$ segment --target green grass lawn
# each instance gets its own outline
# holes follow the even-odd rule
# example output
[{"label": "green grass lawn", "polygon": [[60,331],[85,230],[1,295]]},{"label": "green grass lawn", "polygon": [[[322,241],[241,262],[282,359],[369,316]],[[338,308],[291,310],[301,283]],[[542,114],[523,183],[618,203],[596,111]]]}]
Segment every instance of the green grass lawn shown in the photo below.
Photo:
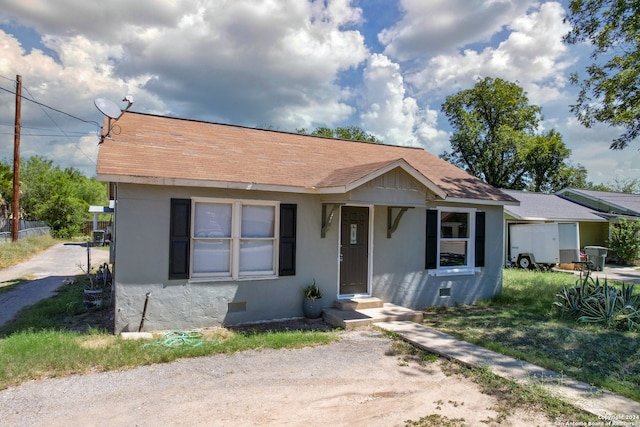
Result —
[{"label": "green grass lawn", "polygon": [[[21,311],[15,320],[0,328],[0,390],[28,380],[84,373],[96,370],[101,371],[115,370],[156,363],[172,361],[184,357],[193,357],[261,348],[296,348],[305,346],[326,344],[339,338],[336,332],[305,331],[275,331],[238,333],[221,328],[211,330],[186,345],[167,347],[162,337],[145,341],[127,341],[108,332],[90,327],[101,315],[100,311],[88,311],[83,304],[83,291],[87,286],[87,276],[77,276],[74,283],[63,286],[54,297],[44,300]],[[0,245],[0,270],[27,260],[58,242],[48,236],[38,236]],[[13,291],[28,277],[0,284],[0,293]],[[74,331],[83,321],[88,332]],[[108,250],[108,246],[97,249]],[[113,310],[108,307],[101,310]]]},{"label": "green grass lawn", "polygon": [[604,387],[640,402],[640,332],[607,329],[591,324],[578,323],[559,312],[553,305],[556,293],[564,286],[575,286],[578,279],[571,274],[506,269],[504,273],[503,292],[491,301],[473,306],[453,307],[430,309],[425,312],[425,323],[434,328],[498,352],[533,363],[596,386]]},{"label": "green grass lawn", "polygon": [[153,340],[132,341],[123,339],[108,332],[89,328],[88,332],[76,332],[68,330],[72,324],[77,326],[78,320],[89,314],[83,305],[83,290],[87,284],[87,276],[77,276],[75,283],[63,286],[55,297],[44,300],[22,311],[16,320],[0,328],[0,390],[28,380],[99,371],[116,370],[157,363],[167,362],[186,357],[195,357],[223,353],[231,353],[249,349],[274,348],[296,348],[307,346],[327,344],[339,338],[336,332],[300,331],[235,332],[222,328],[216,328],[206,331],[192,340],[173,340],[173,344],[185,341],[185,345],[167,346],[160,335]]}]

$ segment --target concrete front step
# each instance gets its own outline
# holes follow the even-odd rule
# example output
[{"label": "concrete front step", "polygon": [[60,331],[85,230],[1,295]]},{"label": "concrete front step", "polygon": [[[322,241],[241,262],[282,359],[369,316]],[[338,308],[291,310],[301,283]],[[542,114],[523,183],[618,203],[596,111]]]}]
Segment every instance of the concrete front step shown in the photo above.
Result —
[{"label": "concrete front step", "polygon": [[373,297],[354,297],[356,298],[340,299],[335,301],[333,306],[337,309],[342,310],[354,310],[376,308],[383,308],[384,302],[382,299]]},{"label": "concrete front step", "polygon": [[413,310],[403,307],[388,303],[384,303],[381,307],[357,309],[358,310],[343,310],[335,308],[323,309],[323,316],[326,322],[335,327],[340,327],[348,330],[360,327],[365,327],[380,322],[399,321],[401,320],[422,323],[423,319],[422,312]]}]

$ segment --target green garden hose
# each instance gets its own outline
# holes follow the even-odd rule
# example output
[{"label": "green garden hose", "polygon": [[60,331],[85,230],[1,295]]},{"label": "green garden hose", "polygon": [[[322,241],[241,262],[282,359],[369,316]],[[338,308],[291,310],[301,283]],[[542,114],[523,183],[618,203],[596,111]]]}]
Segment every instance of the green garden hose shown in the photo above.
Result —
[{"label": "green garden hose", "polygon": [[205,342],[202,333],[198,331],[181,331],[178,330],[165,333],[160,340],[150,343],[144,345],[143,348],[154,346],[162,346],[168,348],[195,347],[201,346]]}]

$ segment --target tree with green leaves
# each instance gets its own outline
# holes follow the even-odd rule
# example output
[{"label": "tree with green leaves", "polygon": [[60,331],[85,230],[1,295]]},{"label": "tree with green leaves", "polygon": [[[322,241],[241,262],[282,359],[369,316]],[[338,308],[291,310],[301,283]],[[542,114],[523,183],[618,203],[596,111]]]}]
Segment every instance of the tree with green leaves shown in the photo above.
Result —
[{"label": "tree with green leaves", "polygon": [[529,183],[527,190],[537,192],[553,192],[568,187],[581,188],[586,184],[587,170],[582,166],[573,167],[566,162],[571,152],[565,145],[559,132],[553,129],[541,134],[533,136],[523,148],[521,155],[524,160],[528,175]]},{"label": "tree with green leaves", "polygon": [[478,81],[472,89],[463,90],[446,98],[441,108],[454,130],[450,140],[452,151],[443,153],[441,157],[498,188],[552,192],[565,186],[583,183],[586,178],[586,170],[580,166],[572,167],[566,162],[570,154],[558,132],[553,130],[540,134],[536,133],[541,119],[541,107],[530,104],[523,89],[515,83],[488,77]]},{"label": "tree with green leaves", "polygon": [[577,187],[579,188],[583,188],[591,190],[600,191],[616,192],[625,193],[633,193],[640,194],[640,179],[636,178],[618,177],[607,183],[596,184],[589,182],[583,187]]},{"label": "tree with green leaves", "polygon": [[96,180],[87,178],[79,170],[72,168],[62,169],[58,166],[54,165],[53,161],[40,156],[34,156],[21,163],[21,207],[23,218],[30,220],[40,220],[48,223],[55,237],[67,238],[79,234],[82,224],[89,218],[88,207],[93,204],[104,204],[106,200],[106,189],[104,185]]},{"label": "tree with green leaves", "polygon": [[326,127],[318,127],[310,133],[305,128],[297,129],[297,133],[303,134],[348,140],[378,143],[383,143],[373,135],[365,131],[361,128],[357,126],[349,126],[347,127],[338,127],[333,129]]},{"label": "tree with green leaves", "polygon": [[13,198],[13,170],[12,165],[10,165],[8,161],[2,160],[0,163],[0,209],[3,213],[7,213],[10,211],[11,205]]},{"label": "tree with green leaves", "polygon": [[573,28],[564,38],[565,42],[571,44],[589,43],[593,48],[591,56],[592,62],[586,69],[587,76],[582,78],[576,73],[571,76],[571,81],[580,87],[576,104],[570,107],[584,126],[589,127],[598,122],[624,128],[624,132],[612,141],[611,149],[623,149],[640,134],[640,55],[640,3],[636,0],[572,0],[569,5],[569,12],[565,20],[571,24]]}]

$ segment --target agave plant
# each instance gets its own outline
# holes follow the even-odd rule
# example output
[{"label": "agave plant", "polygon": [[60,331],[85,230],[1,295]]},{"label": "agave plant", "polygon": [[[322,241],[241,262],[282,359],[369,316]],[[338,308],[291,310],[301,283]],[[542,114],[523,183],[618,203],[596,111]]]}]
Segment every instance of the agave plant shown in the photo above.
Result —
[{"label": "agave plant", "polygon": [[626,325],[628,331],[640,327],[640,295],[634,293],[634,284],[622,284],[621,289],[609,285],[606,279],[601,285],[599,279],[594,279],[587,273],[586,277],[581,277],[573,287],[563,287],[556,295],[556,299],[553,304],[558,308],[567,312],[577,317],[578,321],[588,323],[602,323],[608,327]]},{"label": "agave plant", "polygon": [[635,306],[631,305],[626,305],[616,317],[615,320],[621,322],[626,322],[628,330],[637,329],[640,325],[640,307]]},{"label": "agave plant", "polygon": [[571,314],[578,315],[581,305],[581,300],[580,295],[578,291],[579,287],[569,287],[563,286],[561,290],[556,295],[556,300],[552,303],[558,308],[570,312]]},{"label": "agave plant", "polygon": [[600,293],[588,297],[581,308],[581,312],[583,315],[578,318],[578,321],[591,323],[595,322],[610,325],[614,323],[616,315],[616,308],[619,308],[618,291],[615,287],[609,286],[605,279],[605,282]]},{"label": "agave plant", "polygon": [[640,299],[640,295],[634,295],[634,283],[627,285],[623,283],[622,288],[620,293],[620,297],[622,301],[622,305],[625,307],[630,306],[638,306]]},{"label": "agave plant", "polygon": [[585,277],[581,276],[576,282],[576,285],[572,287],[568,287],[564,286],[556,296],[557,300],[553,303],[556,307],[569,312],[574,315],[578,315],[586,300],[594,296],[599,294],[602,288],[597,278],[595,282],[588,272]]}]

